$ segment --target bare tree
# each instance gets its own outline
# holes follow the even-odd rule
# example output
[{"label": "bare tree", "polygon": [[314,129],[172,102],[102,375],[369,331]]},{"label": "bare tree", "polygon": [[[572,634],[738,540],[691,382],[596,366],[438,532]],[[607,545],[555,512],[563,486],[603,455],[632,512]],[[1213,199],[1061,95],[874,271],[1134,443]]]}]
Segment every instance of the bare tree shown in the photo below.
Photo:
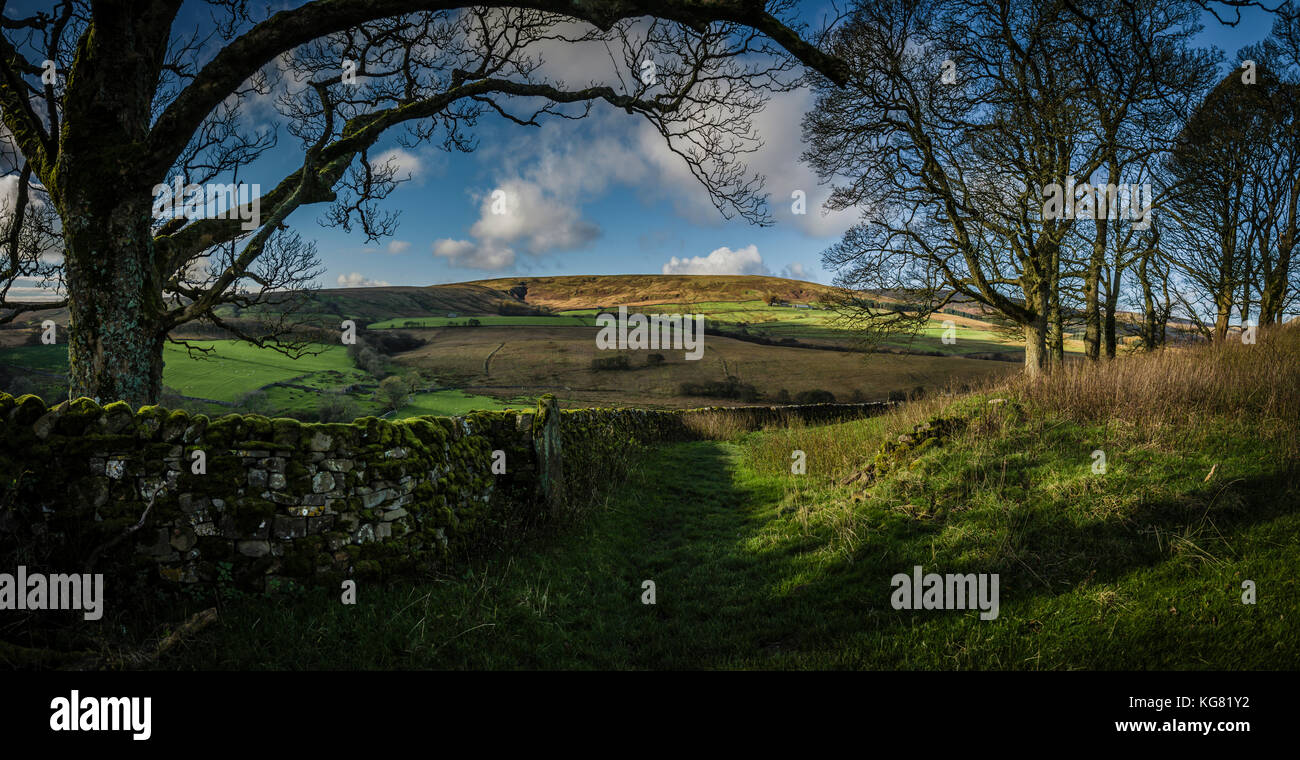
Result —
[{"label": "bare tree", "polygon": [[1049,332],[1055,324],[1058,353],[1061,319],[1059,296],[1063,250],[1076,219],[1045,209],[1044,187],[1090,176],[1103,163],[1102,153],[1081,144],[1088,115],[1080,106],[1086,80],[1084,68],[1064,64],[1085,41],[1085,26],[1065,4],[999,1],[885,0],[864,3],[834,37],[829,50],[848,61],[853,76],[843,89],[823,88],[815,110],[804,119],[809,161],[834,187],[829,206],[861,209],[863,220],[824,255],[825,264],[839,272],[837,282],[849,291],[882,290],[907,303],[907,311],[856,308],[864,324],[884,330],[915,328],[956,298],[973,299],[1020,328],[1026,341],[1025,369],[1033,375],[1047,368]]},{"label": "bare tree", "polygon": [[1175,223],[1168,227],[1173,242],[1167,249],[1190,290],[1180,296],[1184,307],[1195,322],[1205,326],[1210,336],[1219,341],[1226,337],[1235,307],[1246,308],[1256,260],[1251,252],[1260,228],[1252,220],[1260,214],[1268,178],[1260,174],[1266,163],[1256,158],[1262,144],[1269,144],[1275,125],[1274,109],[1281,84],[1270,69],[1260,63],[1252,78],[1240,69],[1225,76],[1189,118],[1168,158],[1169,181],[1174,190],[1167,208]]},{"label": "bare tree", "polygon": [[[1113,190],[1122,184],[1143,186],[1152,183],[1154,164],[1169,147],[1192,104],[1208,87],[1217,58],[1206,51],[1188,47],[1197,26],[1198,4],[1134,0],[1121,11],[1106,12],[1107,3],[1080,2],[1073,6],[1089,18],[1088,43],[1079,53],[1088,73],[1084,88],[1086,104],[1093,116],[1089,142],[1101,152],[1104,175],[1096,177],[1098,213],[1093,231],[1084,226],[1080,232],[1092,234],[1088,259],[1082,270],[1083,289],[1084,353],[1089,359],[1116,355],[1116,318],[1125,270],[1150,248],[1150,217],[1136,221],[1116,213],[1119,199]],[[1149,217],[1159,214],[1159,200],[1153,195],[1145,200],[1150,204]]]},{"label": "bare tree", "polygon": [[[286,336],[286,324],[253,335],[221,319],[219,305],[252,303],[263,294],[298,289],[316,275],[312,245],[286,230],[289,216],[304,205],[331,204],[327,222],[360,228],[370,238],[392,233],[393,218],[377,206],[401,179],[393,164],[375,166],[369,151],[393,129],[412,141],[434,140],[451,149],[470,149],[475,120],[488,115],[532,126],[545,117],[578,118],[597,100],[639,115],[655,126],[724,210],[762,221],[760,182],[734,157],[755,145],[749,118],[770,91],[793,86],[796,60],[835,81],[844,81],[843,66],[802,38],[798,27],[777,18],[788,13],[789,2],[596,0],[577,4],[552,0],[519,0],[505,7],[425,0],[318,0],[262,17],[242,0],[212,0],[205,12],[217,23],[182,35],[182,2],[62,1],[20,19],[5,14],[0,49],[0,109],[19,162],[20,203],[8,216],[24,230],[37,196],[57,215],[57,275],[72,316],[69,349],[71,395],[144,403],[158,399],[163,345],[173,327],[192,320],[210,321],[253,340],[273,342]],[[255,198],[209,198],[159,215],[155,188],[174,182],[243,187],[247,167],[274,145],[278,135],[257,131],[245,114],[270,99],[302,149],[301,166]],[[543,76],[541,52],[583,42],[609,45],[616,72],[613,82],[570,84]],[[43,276],[30,257],[11,247],[15,277]],[[658,66],[653,81],[635,76],[646,59]],[[33,307],[23,301],[2,302],[13,314]],[[37,232],[19,232],[10,239],[38,241]]]},{"label": "bare tree", "polygon": [[1243,51],[1243,57],[1261,62],[1278,77],[1276,81],[1265,81],[1263,91],[1268,117],[1262,125],[1252,167],[1253,183],[1249,199],[1248,240],[1253,244],[1242,295],[1242,320],[1249,321],[1252,294],[1257,294],[1260,325],[1282,323],[1285,314],[1292,310],[1300,293],[1300,262],[1294,261],[1300,212],[1300,118],[1297,114],[1297,104],[1300,100],[1300,8],[1289,2],[1278,15],[1270,35],[1262,44],[1249,47]]}]

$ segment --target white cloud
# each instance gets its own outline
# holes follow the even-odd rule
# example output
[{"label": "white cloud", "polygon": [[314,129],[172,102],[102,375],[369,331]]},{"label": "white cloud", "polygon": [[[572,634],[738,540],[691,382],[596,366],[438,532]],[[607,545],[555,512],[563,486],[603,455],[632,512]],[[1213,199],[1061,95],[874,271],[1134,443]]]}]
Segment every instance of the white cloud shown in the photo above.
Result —
[{"label": "white cloud", "polygon": [[[494,184],[475,193],[480,213],[469,229],[467,238],[434,253],[459,266],[498,270],[514,266],[521,255],[536,257],[585,248],[603,234],[599,222],[583,217],[583,204],[607,195],[612,188],[629,189],[645,202],[668,201],[678,216],[695,224],[718,225],[725,220],[681,156],[673,152],[663,137],[644,120],[598,104],[583,122],[553,120],[519,138],[480,146],[479,161],[495,168]],[[775,94],[765,109],[754,117],[754,131],[763,146],[745,157],[750,173],[765,175],[771,215],[778,224],[792,224],[805,235],[819,239],[839,237],[858,217],[853,211],[824,215],[821,208],[830,190],[818,184],[815,173],[799,161],[803,145],[800,119],[815,102],[810,90]],[[550,73],[576,84],[602,80],[610,69],[607,52],[584,49],[580,56],[548,58]],[[791,194],[797,189],[805,192],[805,214],[793,214]],[[504,193],[505,213],[493,213],[495,191]],[[708,266],[696,257],[680,260],[672,267]],[[793,277],[804,279],[802,266]]]},{"label": "white cloud", "polygon": [[806,281],[810,279],[802,264],[798,262],[793,262],[783,268],[779,276],[789,279],[803,280]]},{"label": "white cloud", "polygon": [[579,249],[589,244],[601,235],[599,226],[581,219],[576,204],[576,193],[564,191],[551,182],[532,179],[513,179],[501,183],[481,198],[479,219],[470,227],[470,234],[486,245],[497,247],[514,243],[522,244],[529,253],[540,255],[548,252]]},{"label": "white cloud", "polygon": [[386,249],[389,254],[399,254],[403,253],[409,249],[411,245],[410,241],[398,240],[392,240],[387,244]]},{"label": "white cloud", "polygon": [[707,255],[680,259],[674,256],[662,269],[662,274],[731,275],[763,275],[769,274],[755,245],[751,245],[734,250],[724,246],[716,249]]},{"label": "white cloud", "polygon": [[370,165],[378,170],[386,167],[394,171],[394,179],[401,181],[409,179],[417,183],[424,177],[426,170],[425,163],[419,155],[400,148],[393,148],[379,154],[371,159]]},{"label": "white cloud", "polygon": [[450,264],[456,267],[496,271],[511,267],[515,261],[515,254],[513,250],[494,241],[479,242],[467,240],[439,239],[433,243],[433,256],[447,259]]},{"label": "white cloud", "polygon": [[[815,171],[799,159],[805,147],[801,124],[803,115],[815,106],[815,97],[811,90],[805,88],[785,93],[774,94],[764,110],[754,117],[754,129],[764,142],[763,147],[752,156],[750,162],[750,169],[766,176],[766,189],[772,214],[778,224],[795,224],[806,235],[818,238],[840,237],[856,221],[858,214],[852,210],[824,214],[822,206],[830,195],[830,187],[819,185]],[[805,195],[805,210],[803,214],[793,214],[793,192],[801,189]]]},{"label": "white cloud", "polygon": [[[582,203],[605,192],[614,184],[636,185],[654,182],[654,178],[626,129],[617,132],[608,128],[614,117],[593,115],[581,128],[571,122],[549,123],[526,139],[483,150],[483,160],[501,167],[494,187],[476,195],[480,213],[469,229],[470,240],[442,240],[435,242],[434,255],[446,258],[456,266],[496,270],[514,266],[518,253],[535,257],[583,249],[603,235],[600,225],[582,217]],[[579,139],[574,138],[573,129],[584,128],[587,132]]]},{"label": "white cloud", "polygon": [[[673,151],[660,133],[642,119],[599,105],[580,128],[571,122],[548,122],[527,141],[513,141],[487,153],[508,171],[497,187],[508,190],[511,182],[532,184],[535,198],[525,197],[530,188],[518,186],[524,208],[546,199],[555,205],[546,209],[547,215],[561,205],[563,212],[554,218],[560,226],[572,226],[579,218],[579,201],[602,195],[614,184],[632,188],[645,202],[668,200],[677,215],[697,225],[719,225],[725,220],[681,156]],[[801,124],[803,114],[814,106],[814,96],[808,88],[774,95],[766,107],[753,118],[754,132],[762,144],[755,152],[742,157],[750,175],[764,175],[770,214],[779,225],[793,224],[806,236],[820,239],[840,237],[856,220],[858,215],[852,210],[825,214],[822,207],[831,190],[820,184],[814,171],[799,160],[804,146]],[[804,191],[804,214],[794,214],[792,194],[797,190]],[[541,222],[541,206],[538,213],[520,224]],[[586,131],[579,139],[572,134],[576,127]]]},{"label": "white cloud", "polygon": [[355,271],[344,275],[337,276],[337,283],[339,287],[381,287],[390,285],[387,281],[377,280],[372,280],[365,277],[360,273]]}]

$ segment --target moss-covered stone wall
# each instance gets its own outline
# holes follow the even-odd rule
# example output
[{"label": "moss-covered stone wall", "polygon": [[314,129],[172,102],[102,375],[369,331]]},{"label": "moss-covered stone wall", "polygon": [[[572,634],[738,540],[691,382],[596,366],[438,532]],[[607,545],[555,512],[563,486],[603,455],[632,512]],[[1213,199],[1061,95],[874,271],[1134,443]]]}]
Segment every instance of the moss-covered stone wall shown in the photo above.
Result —
[{"label": "moss-covered stone wall", "polygon": [[752,428],[797,417],[810,423],[875,413],[881,405],[829,405],[674,411],[588,409],[559,411],[552,399],[544,399],[537,412],[479,412],[456,418],[423,417],[391,422],[371,417],[344,424],[310,424],[255,415],[228,415],[214,419],[150,406],[134,410],[119,401],[102,407],[87,398],[48,407],[37,397],[0,395],[0,559],[61,572],[96,570],[129,574],[143,582],[229,582],[260,589],[295,579],[330,583],[353,577],[376,579],[444,566],[483,548],[516,528],[555,517],[557,499],[594,490],[606,465],[649,443],[699,438],[704,420]]}]

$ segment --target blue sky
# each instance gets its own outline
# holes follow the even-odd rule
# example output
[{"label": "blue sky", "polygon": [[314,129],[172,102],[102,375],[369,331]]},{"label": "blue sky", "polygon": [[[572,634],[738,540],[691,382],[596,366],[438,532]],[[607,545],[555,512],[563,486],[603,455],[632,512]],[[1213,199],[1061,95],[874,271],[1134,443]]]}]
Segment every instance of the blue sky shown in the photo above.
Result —
[{"label": "blue sky", "polygon": [[[642,119],[597,102],[589,118],[578,121],[551,119],[538,128],[518,126],[498,117],[484,117],[473,130],[479,148],[473,153],[446,152],[434,145],[400,147],[396,133],[377,146],[371,161],[391,157],[410,178],[381,203],[384,210],[400,213],[394,237],[368,246],[362,234],[319,226],[324,207],[306,206],[289,217],[290,226],[315,243],[326,272],[317,281],[323,287],[363,285],[421,285],[523,275],[686,273],[772,274],[829,283],[834,274],[821,269],[821,254],[854,221],[850,212],[825,217],[819,209],[828,192],[798,159],[803,149],[799,121],[814,102],[810,91],[776,94],[753,124],[764,146],[748,159],[752,170],[765,175],[773,224],[762,228],[739,218],[723,219],[684,163]],[[1220,47],[1234,66],[1238,48],[1265,38],[1273,17],[1259,8],[1244,8],[1237,26],[1224,26],[1206,12],[1200,43]],[[277,124],[281,143],[239,177],[268,189],[300,165],[301,148],[266,102],[260,116],[264,124]],[[546,72],[581,85],[592,79],[608,81],[609,53],[560,43],[547,50]],[[208,24],[203,6],[187,6],[174,34]],[[512,209],[503,217],[488,214],[492,191],[505,189]],[[819,1],[802,6],[802,18],[816,27],[827,6]],[[791,214],[791,193],[806,193],[806,215]],[[12,3],[5,13],[15,17],[31,11],[31,2]],[[290,0],[273,9],[301,4]]]},{"label": "blue sky", "polygon": [[[300,210],[291,221],[308,237],[316,238],[327,272],[320,283],[325,287],[356,284],[421,285],[517,275],[603,274],[681,272],[768,273],[830,283],[833,274],[822,269],[819,257],[852,220],[821,218],[818,206],[827,193],[800,162],[799,121],[812,100],[808,92],[779,95],[756,123],[766,145],[750,164],[768,176],[767,190],[775,224],[762,228],[740,219],[724,220],[694,183],[663,160],[639,118],[599,104],[586,121],[552,121],[539,129],[516,126],[499,119],[483,121],[477,131],[481,148],[472,154],[448,154],[432,147],[406,151],[399,156],[415,175],[386,201],[388,208],[402,211],[394,244],[367,247],[359,234],[348,235],[314,226],[315,209]],[[555,229],[577,225],[582,235],[558,234],[567,244],[529,246],[527,235],[498,243],[497,255],[484,252],[484,241],[472,234],[491,192],[512,182],[536,192],[541,207],[532,222]],[[1240,47],[1265,37],[1272,18],[1262,10],[1248,7],[1236,27],[1223,26],[1207,15],[1201,43],[1221,47],[1232,61]],[[808,214],[802,218],[790,214],[791,192],[799,188],[808,195]],[[443,256],[433,255],[439,240],[443,242]],[[459,251],[476,251],[479,255],[448,255]],[[569,192],[575,182],[588,187]]]}]

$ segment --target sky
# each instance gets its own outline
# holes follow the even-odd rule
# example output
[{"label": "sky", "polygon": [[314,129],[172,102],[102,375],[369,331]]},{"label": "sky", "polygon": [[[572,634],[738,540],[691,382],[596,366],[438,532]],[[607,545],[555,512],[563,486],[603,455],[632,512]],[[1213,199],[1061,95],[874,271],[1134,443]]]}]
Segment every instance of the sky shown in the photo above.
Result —
[{"label": "sky", "polygon": [[[319,286],[424,285],[499,277],[592,274],[769,274],[830,284],[835,274],[821,268],[821,255],[855,220],[851,211],[827,216],[820,208],[829,191],[802,162],[801,116],[813,106],[813,94],[805,89],[775,95],[753,123],[764,146],[747,159],[752,171],[765,175],[772,225],[760,227],[740,218],[724,219],[685,165],[643,119],[598,102],[585,120],[544,120],[541,127],[524,127],[490,115],[479,122],[473,133],[479,147],[472,153],[448,152],[433,144],[402,147],[395,136],[382,140],[371,155],[374,162],[393,161],[407,180],[382,202],[382,209],[399,213],[396,234],[378,244],[368,244],[361,233],[320,226],[324,206],[303,206],[288,219],[291,227],[316,244],[324,269]],[[1207,14],[1200,43],[1222,48],[1231,62],[1239,48],[1267,36],[1272,17],[1258,8],[1246,8],[1237,26],[1224,26]],[[548,50],[545,71],[576,82],[605,78],[610,66],[606,51],[560,44]],[[265,121],[280,122],[280,145],[262,157],[242,178],[268,189],[299,166],[302,150],[268,106]],[[814,28],[830,8],[822,2],[801,5],[800,17]],[[491,214],[494,191],[504,191],[509,213]],[[792,194],[800,190],[806,199],[804,215],[792,213]],[[6,15],[22,15],[31,2],[11,3]]]},{"label": "sky", "polygon": [[[414,177],[388,197],[386,207],[402,211],[395,239],[382,246],[366,246],[360,236],[299,227],[304,235],[316,237],[327,272],[320,284],[325,287],[377,284],[422,285],[498,277],[594,274],[769,274],[830,284],[835,274],[821,267],[821,255],[854,220],[849,212],[827,217],[819,209],[829,191],[799,159],[803,146],[799,121],[813,103],[811,91],[804,90],[776,95],[754,123],[765,146],[748,160],[752,169],[765,175],[773,224],[762,228],[739,218],[724,219],[676,157],[664,151],[661,139],[640,118],[599,103],[585,121],[549,121],[540,128],[519,127],[499,119],[480,124],[480,148],[472,154],[447,154],[433,147],[398,151]],[[1272,17],[1258,8],[1246,8],[1237,26],[1224,26],[1207,14],[1199,43],[1220,47],[1231,61],[1239,48],[1266,37]],[[512,229],[495,230],[488,206],[496,188],[521,198]],[[807,195],[805,215],[792,214],[792,193],[798,189]],[[804,8],[810,23],[818,17],[816,8]]]},{"label": "sky", "polygon": [[[476,131],[480,147],[471,154],[447,153],[432,145],[414,149],[390,145],[410,179],[385,200],[386,208],[400,211],[399,230],[385,245],[366,245],[361,235],[343,235],[332,230],[300,231],[315,238],[328,271],[321,284],[326,287],[375,284],[420,285],[519,275],[620,274],[767,274],[828,282],[818,264],[820,252],[852,224],[851,214],[828,217],[818,211],[829,190],[819,187],[814,172],[800,163],[802,115],[813,106],[813,93],[805,89],[775,95],[753,124],[764,146],[746,158],[751,171],[765,176],[773,224],[762,228],[738,217],[726,220],[688,169],[644,119],[598,101],[589,116],[579,121],[552,119],[538,127],[522,127],[499,118],[482,121]],[[559,48],[549,53],[548,62],[578,83],[580,70],[600,79],[609,68],[604,50],[597,55]],[[505,215],[491,214],[492,193],[504,189],[509,207]],[[804,214],[793,214],[794,191],[805,193]]]}]

